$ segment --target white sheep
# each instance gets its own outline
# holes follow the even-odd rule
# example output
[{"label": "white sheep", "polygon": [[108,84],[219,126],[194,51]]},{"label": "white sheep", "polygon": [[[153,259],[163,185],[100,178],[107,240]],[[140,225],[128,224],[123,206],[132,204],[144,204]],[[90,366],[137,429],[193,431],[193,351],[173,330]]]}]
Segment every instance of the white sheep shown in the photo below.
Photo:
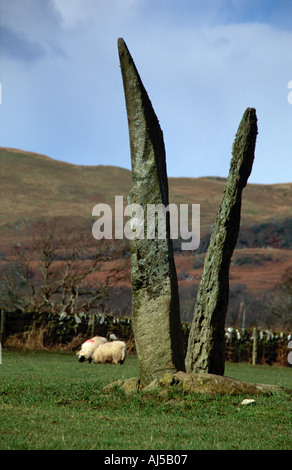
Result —
[{"label": "white sheep", "polygon": [[82,344],[81,348],[76,354],[78,357],[79,362],[83,362],[87,359],[90,363],[91,362],[94,351],[102,344],[103,344],[107,343],[107,339],[103,337],[99,336],[95,336],[95,337],[89,339]]},{"label": "white sheep", "polygon": [[101,346],[94,351],[92,358],[94,363],[100,363],[104,364],[108,362],[114,364],[123,364],[126,356],[126,346],[125,342],[121,341],[113,341],[101,345]]}]

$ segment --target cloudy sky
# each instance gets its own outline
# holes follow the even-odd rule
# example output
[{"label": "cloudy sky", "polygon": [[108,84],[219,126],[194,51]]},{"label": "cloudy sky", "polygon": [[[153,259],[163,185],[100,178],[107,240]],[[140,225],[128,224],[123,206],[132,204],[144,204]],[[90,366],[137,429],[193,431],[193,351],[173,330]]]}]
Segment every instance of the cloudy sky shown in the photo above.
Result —
[{"label": "cloudy sky", "polygon": [[76,164],[93,165],[115,165],[130,169],[129,141],[124,97],[117,48],[117,38],[123,37],[132,55],[160,122],[164,135],[169,176],[228,176],[233,139],[242,116],[247,107],[255,107],[257,111],[259,131],[253,171],[249,181],[253,183],[279,183],[292,181],[292,100],[292,88],[292,0],[1,0],[1,58],[0,79],[2,87],[2,103],[0,107],[0,145],[41,153],[56,159]]}]

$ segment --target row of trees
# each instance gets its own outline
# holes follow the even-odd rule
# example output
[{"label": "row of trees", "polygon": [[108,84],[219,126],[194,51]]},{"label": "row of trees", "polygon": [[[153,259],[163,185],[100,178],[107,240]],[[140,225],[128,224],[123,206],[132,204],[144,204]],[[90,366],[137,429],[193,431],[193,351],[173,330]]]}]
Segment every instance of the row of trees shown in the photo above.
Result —
[{"label": "row of trees", "polygon": [[284,273],[282,277],[281,283],[272,290],[269,294],[265,296],[264,303],[265,307],[263,311],[265,318],[261,319],[269,322],[269,318],[272,323],[278,325],[282,325],[283,330],[292,330],[292,267],[289,267]]},{"label": "row of trees", "polygon": [[[21,310],[20,311],[65,313],[91,312],[104,306],[109,294],[124,280],[129,281],[129,250],[128,241],[115,243],[105,240],[100,240],[94,244],[91,239],[80,232],[66,226],[60,218],[56,220],[39,224],[30,241],[15,246],[9,254],[1,272],[0,295],[1,307],[9,311]],[[273,290],[265,292],[258,298],[254,298],[250,292],[242,285],[235,286],[231,289],[229,302],[230,306],[226,324],[241,326],[252,326],[256,325],[267,328],[288,330],[292,328],[292,268],[288,268],[283,274],[281,281]],[[191,321],[194,307],[194,286],[180,288],[185,307],[182,311],[182,321]],[[129,311],[131,300],[129,296]]]},{"label": "row of trees", "polygon": [[[292,283],[291,272],[285,271],[279,284],[272,289],[264,291],[255,297],[253,293],[247,288],[245,284],[231,284],[230,289],[228,310],[226,318],[226,326],[245,328],[256,327],[278,331],[292,331],[292,307],[291,303],[292,297],[291,293]],[[191,322],[193,317],[194,307],[194,299],[196,298],[198,287],[192,283],[179,286],[181,305],[181,317],[183,322]],[[290,281],[290,290],[289,286]]]}]

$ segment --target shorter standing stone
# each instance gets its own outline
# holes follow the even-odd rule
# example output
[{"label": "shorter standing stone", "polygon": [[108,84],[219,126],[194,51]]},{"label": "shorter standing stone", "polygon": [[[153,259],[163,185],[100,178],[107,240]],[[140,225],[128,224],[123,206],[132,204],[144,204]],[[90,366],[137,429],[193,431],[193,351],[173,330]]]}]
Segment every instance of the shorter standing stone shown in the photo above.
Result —
[{"label": "shorter standing stone", "polygon": [[223,375],[225,366],[225,319],[228,307],[229,293],[229,270],[231,258],[235,247],[239,231],[242,193],[252,169],[257,133],[257,120],[255,108],[248,108],[245,112],[238,129],[233,146],[231,164],[228,178],[220,208],[218,212],[205,259],[202,276],[196,301],[194,316],[190,329],[186,362],[186,372],[207,372],[213,374]]}]

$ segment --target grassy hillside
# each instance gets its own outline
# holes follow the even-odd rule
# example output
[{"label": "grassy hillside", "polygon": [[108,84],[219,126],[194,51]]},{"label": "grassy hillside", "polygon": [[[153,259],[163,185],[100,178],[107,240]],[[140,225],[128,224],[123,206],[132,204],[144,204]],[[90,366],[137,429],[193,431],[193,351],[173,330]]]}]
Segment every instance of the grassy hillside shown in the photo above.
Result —
[{"label": "grassy hillside", "polygon": [[[101,201],[113,205],[115,195],[124,195],[125,201],[131,187],[131,171],[111,166],[86,166],[70,164],[55,160],[46,156],[14,149],[0,148],[1,184],[1,209],[0,226],[14,223],[20,219],[54,216],[87,218],[91,216],[93,206]],[[287,184],[263,185],[250,184],[244,191],[242,213],[242,224],[249,225],[269,221],[280,221],[288,217],[292,217],[292,183]],[[201,227],[203,231],[208,230],[213,223],[222,198],[225,185],[225,180],[221,178],[169,178],[170,202],[178,204],[185,203],[190,204],[195,203],[201,205]]]},{"label": "grassy hillside", "polygon": [[115,195],[128,194],[131,182],[131,173],[127,170],[120,168],[108,166],[79,166],[57,161],[43,155],[17,150],[0,148],[1,180],[1,225],[23,217],[70,216],[76,216],[87,217],[91,216],[92,207],[99,202],[112,203]]}]

